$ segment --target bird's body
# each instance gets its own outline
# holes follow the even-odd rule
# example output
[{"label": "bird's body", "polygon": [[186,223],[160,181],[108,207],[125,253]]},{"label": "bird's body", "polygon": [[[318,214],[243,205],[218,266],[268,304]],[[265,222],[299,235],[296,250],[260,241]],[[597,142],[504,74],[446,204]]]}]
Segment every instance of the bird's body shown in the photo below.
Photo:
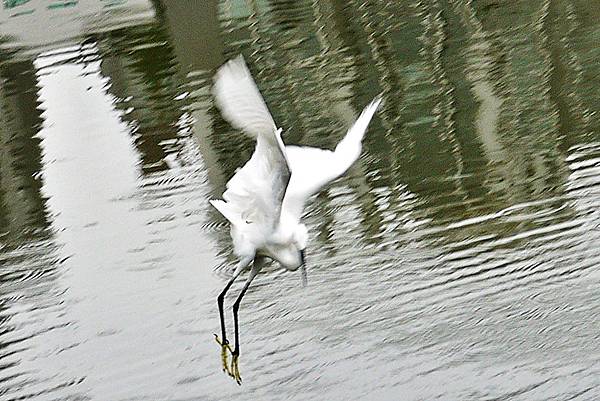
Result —
[{"label": "bird's body", "polygon": [[[273,155],[278,151],[273,144],[268,143],[269,139],[258,137],[256,149],[251,158],[231,179],[227,184],[227,189],[223,195],[223,200],[214,200],[210,202],[231,222],[231,234],[236,256],[242,260],[253,259],[255,255],[263,255],[279,262],[281,266],[289,270],[296,270],[300,265],[299,251],[305,247],[307,238],[306,228],[289,211],[282,207],[282,200],[291,175],[290,169],[279,160],[280,155]],[[274,135],[280,135],[277,130]]]},{"label": "bird's body", "polygon": [[[217,104],[226,120],[232,125],[256,140],[256,147],[250,159],[228,182],[222,200],[211,200],[212,205],[230,222],[234,251],[240,260],[233,276],[218,298],[223,340],[221,342],[224,368],[240,382],[237,364],[239,349],[237,322],[237,311],[241,300],[252,279],[258,274],[267,257],[276,261],[284,268],[293,271],[304,265],[304,252],[308,239],[307,227],[300,222],[305,202],[323,187],[343,174],[360,155],[364,133],[381,100],[377,98],[369,104],[333,151],[309,147],[285,146],[281,138],[281,129],[277,127],[241,56],[221,66],[216,75],[213,90]],[[228,345],[225,335],[223,308],[224,296],[237,276],[252,263],[249,279],[233,306],[236,342],[231,370],[226,365],[226,352]]]}]

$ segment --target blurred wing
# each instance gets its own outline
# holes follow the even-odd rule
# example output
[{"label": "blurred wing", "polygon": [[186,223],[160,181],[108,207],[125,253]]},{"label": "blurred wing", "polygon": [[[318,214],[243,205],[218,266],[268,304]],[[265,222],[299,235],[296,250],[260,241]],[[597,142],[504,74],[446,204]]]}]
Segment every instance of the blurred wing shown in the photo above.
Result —
[{"label": "blurred wing", "polygon": [[234,127],[243,131],[248,135],[256,138],[260,135],[272,135],[276,126],[274,121],[245,63],[244,58],[240,55],[219,68],[214,78],[213,93],[217,104],[224,118]]},{"label": "blurred wing", "polygon": [[247,230],[260,230],[263,235],[273,230],[279,222],[283,198],[290,180],[290,173],[284,145],[281,139],[281,129],[277,129],[265,103],[246,66],[241,55],[221,67],[216,74],[213,91],[217,104],[226,120],[233,126],[256,138],[257,142],[255,150],[251,158],[229,181],[222,200],[210,201],[232,224]]},{"label": "blurred wing", "polygon": [[338,144],[333,152],[332,151],[309,147],[287,146],[286,152],[292,174],[283,203],[284,213],[292,215],[299,220],[305,204],[309,197],[317,193],[320,189],[346,172],[349,167],[357,160],[360,155],[364,134],[371,120],[381,101],[381,97],[379,96],[364,108],[361,114],[349,130],[346,135]]}]

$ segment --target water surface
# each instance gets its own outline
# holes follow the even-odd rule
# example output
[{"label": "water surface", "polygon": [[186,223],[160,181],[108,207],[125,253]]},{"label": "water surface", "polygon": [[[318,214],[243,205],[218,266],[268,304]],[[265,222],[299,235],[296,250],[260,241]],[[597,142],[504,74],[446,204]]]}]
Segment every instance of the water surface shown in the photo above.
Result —
[{"label": "water surface", "polygon": [[[357,1],[210,0],[200,6],[175,0],[3,1],[0,16],[0,393],[2,400],[356,400],[595,400],[600,398],[600,123],[600,19],[597,0],[495,1],[442,0],[397,2]],[[360,162],[307,206],[305,219],[310,232],[308,286],[302,288],[300,275],[282,272],[272,265],[256,278],[240,309],[242,387],[221,372],[219,350],[211,334],[219,331],[216,297],[234,267],[227,223],[206,201],[222,194],[226,180],[249,158],[253,145],[223,121],[210,96],[211,77],[220,63],[242,52],[279,124],[285,128],[284,142],[332,148],[368,101],[382,91],[386,103],[370,126]],[[228,306],[242,285],[242,279],[231,291]]]}]

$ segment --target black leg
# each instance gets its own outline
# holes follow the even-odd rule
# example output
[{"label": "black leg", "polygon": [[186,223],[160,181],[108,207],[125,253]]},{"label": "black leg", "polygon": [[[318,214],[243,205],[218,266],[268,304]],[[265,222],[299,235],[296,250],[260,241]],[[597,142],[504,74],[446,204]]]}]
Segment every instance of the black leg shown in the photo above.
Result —
[{"label": "black leg", "polygon": [[221,330],[222,336],[222,344],[226,345],[229,342],[226,338],[226,332],[223,307],[225,295],[237,277],[235,274],[228,282],[220,294],[218,295],[217,300],[219,310]]},{"label": "black leg", "polygon": [[267,258],[260,256],[255,256],[252,268],[244,286],[233,305],[235,347],[232,353],[232,361],[230,373],[240,385],[242,380],[239,372],[238,361],[240,351],[239,342],[239,337],[238,314],[239,306],[243,297],[250,285],[252,281],[261,269]]},{"label": "black leg", "polygon": [[260,269],[259,266],[257,270],[257,259],[260,257],[256,257],[248,278],[244,286],[233,305],[234,329],[235,342],[235,346],[232,354],[236,356],[239,355],[239,339],[238,318],[238,314],[239,306],[243,297],[250,285],[252,281],[257,274]]},{"label": "black leg", "polygon": [[240,274],[248,265],[251,259],[244,259],[239,262],[233,275],[217,298],[217,302],[219,310],[221,328],[222,336],[222,342],[217,339],[217,340],[221,345],[225,346],[228,344],[228,340],[226,338],[226,330],[224,316],[224,311],[223,307],[225,295],[232,285],[235,280]]}]

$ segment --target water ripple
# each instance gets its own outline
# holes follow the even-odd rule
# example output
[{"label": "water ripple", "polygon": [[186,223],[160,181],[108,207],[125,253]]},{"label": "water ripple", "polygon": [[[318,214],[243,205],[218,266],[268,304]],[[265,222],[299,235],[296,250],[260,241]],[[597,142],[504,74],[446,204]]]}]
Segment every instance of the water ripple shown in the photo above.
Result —
[{"label": "water ripple", "polygon": [[[5,399],[176,399],[396,399],[399,393],[406,399],[596,399],[600,395],[598,285],[600,126],[598,122],[598,22],[590,6],[571,2],[410,1],[405,3],[363,1],[209,1],[200,8],[173,1],[126,0],[39,8],[37,1],[7,2],[0,15],[0,142],[0,393]],[[211,334],[219,330],[216,298],[235,266],[227,223],[206,201],[221,195],[228,179],[250,156],[253,144],[224,122],[209,93],[214,71],[225,59],[243,53],[279,125],[285,127],[284,142],[333,148],[364,105],[382,91],[385,103],[369,130],[361,159],[348,173],[307,204],[305,221],[309,229],[308,286],[303,288],[300,274],[283,272],[271,263],[253,282],[240,309],[242,388],[235,386],[220,372],[218,349]],[[230,306],[244,282],[240,278],[226,299],[228,330],[232,329]],[[44,14],[65,23],[45,26]]]}]

